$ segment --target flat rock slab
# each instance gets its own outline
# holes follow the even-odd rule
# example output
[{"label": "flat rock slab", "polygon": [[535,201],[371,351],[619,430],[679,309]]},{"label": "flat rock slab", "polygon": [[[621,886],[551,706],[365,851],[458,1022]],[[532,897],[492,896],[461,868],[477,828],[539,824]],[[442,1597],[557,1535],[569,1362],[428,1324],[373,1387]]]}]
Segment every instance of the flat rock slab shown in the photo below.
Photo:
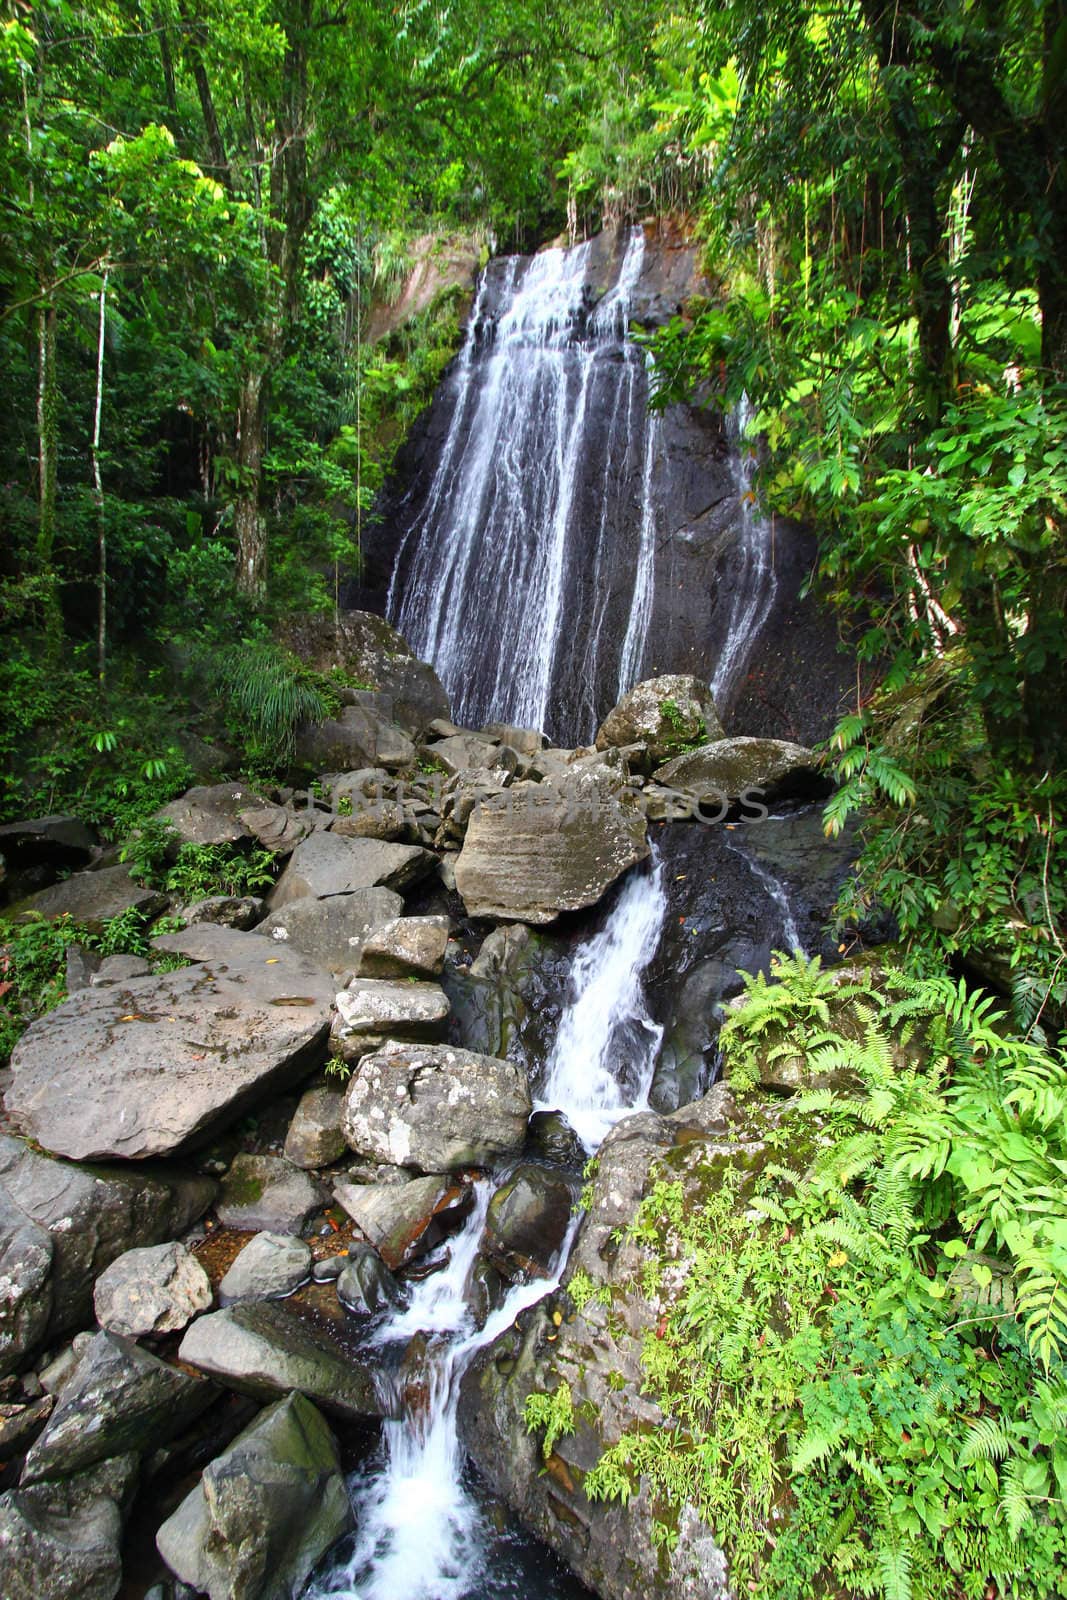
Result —
[{"label": "flat rock slab", "polygon": [[395,1271],[433,1247],[469,1210],[473,1196],[472,1185],[433,1175],[400,1184],[356,1184],[340,1182],[334,1188],[335,1197],[373,1246],[387,1267]]},{"label": "flat rock slab", "polygon": [[658,768],[654,775],[656,782],[675,791],[707,796],[721,795],[729,799],[739,799],[749,790],[762,790],[772,795],[794,787],[801,792],[811,792],[818,779],[817,759],[809,749],[791,742],[759,738],[739,737],[719,740],[677,757]]},{"label": "flat rock slab", "polygon": [[19,1368],[41,1341],[54,1341],[84,1324],[91,1315],[93,1282],[118,1257],[135,1246],[158,1244],[184,1232],[209,1207],[217,1188],[211,1179],[164,1170],[76,1166],[28,1148],[20,1139],[0,1135],[0,1376]]},{"label": "flat rock slab", "polygon": [[310,896],[287,902],[283,907],[274,910],[257,926],[256,933],[303,952],[331,971],[356,970],[368,937],[383,924],[399,917],[404,906],[401,897],[390,888],[372,887],[322,898]]},{"label": "flat rock slab", "polygon": [[112,1158],[135,1160],[171,1154],[239,1116],[249,1104],[298,1080],[321,1060],[328,1034],[332,994],[324,971],[299,953],[270,948],[257,937],[206,924],[187,931],[201,940],[211,935],[231,941],[228,958],[111,987],[82,991],[31,1026],[12,1054],[12,1081],[4,1100],[11,1118],[47,1150],[82,1161]]},{"label": "flat rock slab", "polygon": [[317,1561],[352,1527],[352,1517],[336,1441],[319,1411],[303,1395],[295,1394],[264,1411],[204,1472],[201,1480],[159,1530],[156,1545],[170,1569],[196,1592],[215,1597],[243,1596],[247,1599],[300,1595]]},{"label": "flat rock slab", "polygon": [[274,1156],[242,1153],[235,1158],[223,1181],[216,1207],[217,1216],[224,1226],[257,1232],[264,1230],[285,1234],[298,1234],[314,1212],[322,1208],[328,1198],[326,1190],[305,1172],[284,1159]]},{"label": "flat rock slab", "polygon": [[455,866],[456,887],[470,915],[540,924],[551,922],[563,911],[578,910],[596,903],[619,876],[649,854],[645,818],[633,798],[617,792],[599,773],[572,768],[542,783],[516,783],[495,801],[472,810],[463,846]]},{"label": "flat rock slab", "polygon": [[292,1311],[276,1303],[260,1301],[236,1305],[198,1319],[186,1333],[179,1350],[180,1359],[237,1390],[265,1400],[297,1390],[337,1415],[355,1420],[382,1416],[383,1408],[370,1373],[355,1361],[350,1351],[317,1323],[313,1331]]},{"label": "flat rock slab", "polygon": [[359,976],[371,978],[421,977],[436,978],[442,973],[449,935],[449,919],[444,916],[404,917],[399,915],[371,931],[364,941],[360,957]]},{"label": "flat rock slab", "polygon": [[202,1265],[180,1242],[172,1241],[163,1244],[130,1250],[117,1258],[98,1278],[93,1290],[95,1314],[101,1327],[113,1333],[134,1338],[183,1330],[195,1315],[210,1308],[212,1301],[211,1283]]},{"label": "flat rock slab", "polygon": [[28,913],[48,919],[68,916],[76,923],[98,926],[134,908],[151,916],[164,908],[167,898],[155,890],[147,889],[136,883],[125,866],[117,865],[89,872],[77,872],[67,879],[28,897],[6,911],[6,915],[13,919]]},{"label": "flat rock slab", "polygon": [[309,897],[322,898],[380,886],[400,891],[427,875],[436,865],[436,855],[424,848],[368,838],[348,838],[333,832],[318,831],[297,845],[281,878],[270,896],[271,911],[277,910],[293,901]]},{"label": "flat rock slab", "polygon": [[432,983],[358,978],[336,997],[339,1021],[335,1029],[347,1059],[372,1051],[385,1037],[406,1040],[436,1040],[443,1036],[450,1012],[450,1003],[441,986]]},{"label": "flat rock slab", "polygon": [[525,1071],[515,1063],[444,1045],[409,1046],[393,1043],[362,1060],[354,1072],[345,1095],[344,1130],[349,1146],[358,1153],[393,1165],[411,1167],[429,1173],[442,1173],[487,1164],[522,1145],[532,1105]]},{"label": "flat rock slab", "polygon": [[91,1341],[73,1376],[65,1385],[45,1430],[28,1453],[22,1475],[23,1484],[55,1477],[68,1477],[96,1463],[127,1452],[154,1448],[178,1434],[217,1397],[215,1387],[198,1376],[158,1360],[131,1341],[102,1331]]}]

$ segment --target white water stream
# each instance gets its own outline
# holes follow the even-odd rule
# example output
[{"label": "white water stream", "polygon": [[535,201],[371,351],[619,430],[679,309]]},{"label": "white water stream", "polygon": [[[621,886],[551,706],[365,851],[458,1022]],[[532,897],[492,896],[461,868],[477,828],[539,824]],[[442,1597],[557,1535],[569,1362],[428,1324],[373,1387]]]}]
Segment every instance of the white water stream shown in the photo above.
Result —
[{"label": "white water stream", "polygon": [[[475,1204],[460,1234],[438,1253],[447,1263],[414,1286],[409,1302],[380,1327],[373,1342],[387,1360],[421,1334],[428,1338],[424,1400],[399,1420],[384,1422],[380,1457],[360,1472],[352,1486],[357,1531],[355,1545],[343,1565],[312,1581],[305,1599],[386,1600],[461,1600],[475,1589],[486,1597],[502,1593],[485,1567],[492,1531],[463,1481],[464,1456],[456,1425],[461,1379],[475,1354],[511,1326],[518,1314],[558,1286],[577,1224],[574,1219],[549,1278],[516,1285],[479,1330],[471,1312],[468,1295],[494,1183],[485,1179],[476,1186]],[[589,1151],[627,1112],[645,1107],[662,1030],[648,1018],[641,978],[657,947],[666,907],[662,866],[656,861],[650,873],[632,873],[602,929],[578,953],[571,973],[571,993],[548,1065],[540,1105],[562,1111]]]},{"label": "white water stream", "polygon": [[710,683],[717,705],[725,705],[739,681],[770,612],[777,588],[773,554],[773,525],[759,512],[753,487],[757,463],[756,449],[747,436],[752,420],[752,409],[747,396],[743,396],[738,406],[735,421],[735,482],[741,510],[741,525],[739,545],[740,562],[736,585],[732,593],[728,631]]}]

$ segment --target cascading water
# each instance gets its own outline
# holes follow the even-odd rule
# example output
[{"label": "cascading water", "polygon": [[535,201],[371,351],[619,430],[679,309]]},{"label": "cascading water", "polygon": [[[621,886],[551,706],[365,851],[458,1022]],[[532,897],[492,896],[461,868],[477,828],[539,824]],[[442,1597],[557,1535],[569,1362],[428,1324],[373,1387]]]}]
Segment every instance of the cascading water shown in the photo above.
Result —
[{"label": "cascading water", "polygon": [[615,1121],[632,1111],[646,1108],[662,1030],[648,1015],[642,984],[642,975],[657,951],[666,905],[662,863],[657,860],[650,875],[632,874],[603,929],[577,955],[570,975],[572,997],[562,1017],[539,1097],[539,1108],[560,1110],[589,1151],[595,1149]]},{"label": "cascading water", "polygon": [[[644,232],[631,230],[615,284],[592,310],[589,244],[493,263],[482,277],[453,380],[457,398],[429,489],[401,541],[388,594],[387,613],[420,657],[433,662],[450,697],[456,720],[475,727],[492,718],[544,729],[552,723],[575,739],[590,737],[605,707],[596,703],[606,684],[633,680],[640,665],[652,600],[655,523],[652,501],[657,425],[647,414],[648,382],[644,355],[625,337],[644,260]],[[622,527],[637,495],[641,499],[638,550],[620,553]]]},{"label": "cascading water", "polygon": [[[559,1283],[577,1224],[574,1220],[549,1278],[516,1285],[478,1330],[469,1304],[469,1289],[492,1189],[489,1180],[476,1185],[475,1203],[461,1233],[438,1256],[446,1264],[416,1285],[408,1305],[388,1318],[373,1341],[385,1355],[403,1350],[419,1334],[429,1339],[424,1396],[401,1420],[384,1422],[381,1454],[352,1484],[357,1530],[355,1546],[342,1563],[311,1583],[305,1600],[460,1600],[477,1593],[488,1600],[519,1592],[492,1563],[493,1531],[463,1480],[463,1454],[456,1427],[461,1379],[475,1354],[509,1328],[521,1311],[540,1300]],[[640,979],[657,946],[666,906],[662,866],[656,862],[651,873],[632,874],[601,931],[576,955],[572,976],[572,997],[562,1018],[542,1090],[543,1102],[562,1111],[590,1151],[621,1116],[645,1106],[661,1031],[648,1017]],[[551,1600],[563,1590],[537,1585],[539,1600]],[[535,1591],[523,1584],[523,1597]]]},{"label": "cascading water", "polygon": [[744,850],[728,844],[727,849],[744,861],[745,865],[766,892],[781,915],[782,939],[787,950],[795,954],[806,954],[786,888],[779,879]]},{"label": "cascading water", "polygon": [[753,416],[748,396],[742,396],[735,417],[735,478],[741,516],[736,579],[731,598],[729,623],[711,681],[712,691],[718,705],[727,704],[744,671],[773,604],[777,587],[774,565],[772,523],[759,512],[753,486],[757,461],[755,448],[746,440]]}]

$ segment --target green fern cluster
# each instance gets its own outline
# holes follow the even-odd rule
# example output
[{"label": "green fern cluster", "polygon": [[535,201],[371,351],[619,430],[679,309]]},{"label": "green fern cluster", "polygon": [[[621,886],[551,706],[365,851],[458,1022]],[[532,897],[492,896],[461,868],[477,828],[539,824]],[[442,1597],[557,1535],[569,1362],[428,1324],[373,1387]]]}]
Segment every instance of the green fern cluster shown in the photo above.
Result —
[{"label": "green fern cluster", "polygon": [[922,979],[897,971],[836,985],[817,963],[779,957],[775,985],[755,978],[724,1032],[731,1073],[776,1039],[804,1055],[812,1073],[854,1086],[797,1095],[770,1140],[772,1155],[757,1179],[736,1165],[709,1169],[699,1195],[668,1173],[652,1186],[629,1232],[658,1259],[691,1263],[685,1288],[670,1317],[644,1344],[645,1386],[665,1411],[666,1426],[621,1438],[584,1481],[589,1497],[627,1498],[642,1477],[666,1506],[696,1505],[728,1553],[736,1592],[793,1600],[824,1592],[913,1600],[978,1600],[985,1594],[1050,1598],[1067,1592],[1067,1189],[1067,1073],[1062,1059],[1034,1041],[1013,1038],[990,1001],[945,978]]},{"label": "green fern cluster", "polygon": [[298,660],[266,638],[255,638],[198,652],[197,666],[210,694],[220,703],[226,722],[236,738],[251,755],[279,770],[292,760],[297,732],[306,724],[324,720],[338,703],[326,680],[308,671]]}]

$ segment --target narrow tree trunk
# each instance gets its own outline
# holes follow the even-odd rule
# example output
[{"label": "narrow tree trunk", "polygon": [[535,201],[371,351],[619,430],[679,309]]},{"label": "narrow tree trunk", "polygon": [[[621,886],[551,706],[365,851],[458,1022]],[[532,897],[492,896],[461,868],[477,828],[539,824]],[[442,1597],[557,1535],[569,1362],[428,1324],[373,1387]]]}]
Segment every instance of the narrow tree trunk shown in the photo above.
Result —
[{"label": "narrow tree trunk", "polygon": [[260,497],[266,409],[266,382],[262,368],[250,366],[244,376],[239,394],[236,423],[236,463],[238,471],[238,489],[235,504],[235,526],[237,542],[237,562],[235,579],[237,590],[257,603],[265,596],[267,573],[267,539],[265,522],[260,507]]},{"label": "narrow tree trunk", "polygon": [[107,615],[107,535],[100,453],[102,414],[104,362],[106,337],[106,311],[109,271],[105,269],[99,296],[99,308],[95,402],[91,454],[94,500],[96,510],[98,533],[98,682],[103,689],[106,679]]},{"label": "narrow tree trunk", "polygon": [[38,311],[38,369],[37,402],[38,464],[38,522],[36,551],[38,568],[44,583],[43,603],[46,638],[50,655],[58,654],[62,636],[62,620],[54,561],[58,464],[57,315],[54,302],[46,301]]}]

